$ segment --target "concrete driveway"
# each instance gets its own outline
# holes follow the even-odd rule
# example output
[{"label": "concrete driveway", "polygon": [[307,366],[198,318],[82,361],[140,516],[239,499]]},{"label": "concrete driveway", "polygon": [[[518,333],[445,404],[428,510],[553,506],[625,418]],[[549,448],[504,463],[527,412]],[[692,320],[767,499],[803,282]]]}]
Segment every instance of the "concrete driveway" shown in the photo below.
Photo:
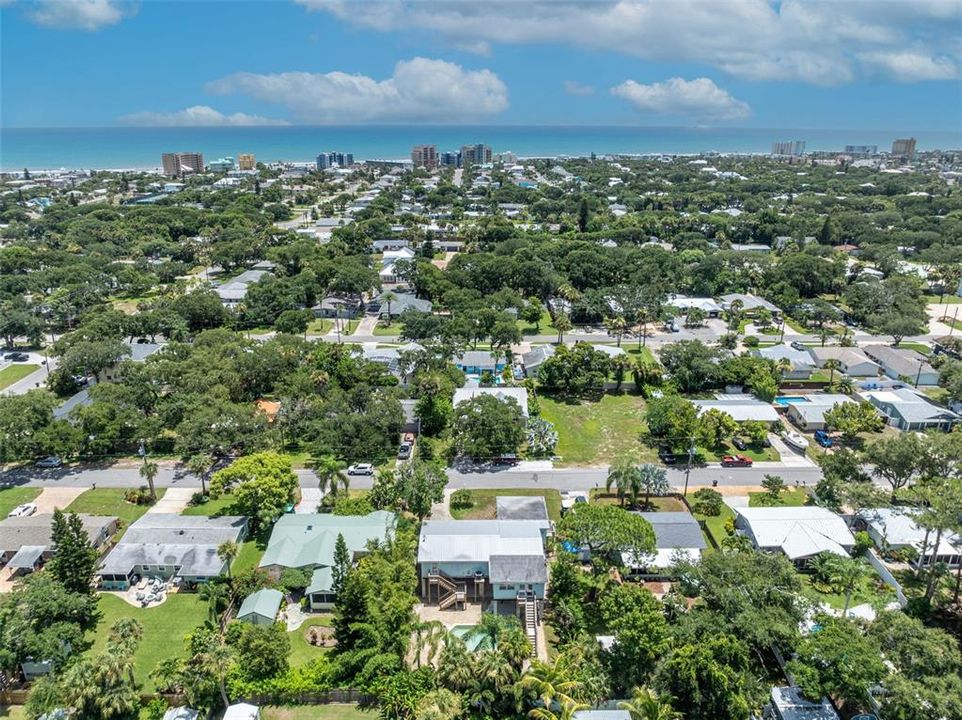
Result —
[{"label": "concrete driveway", "polygon": [[187,507],[192,496],[197,491],[192,488],[179,487],[177,488],[168,488],[164,493],[163,497],[147,510],[145,514],[179,514]]},{"label": "concrete driveway", "polygon": [[45,487],[34,502],[37,504],[37,513],[53,513],[55,509],[65,509],[80,495],[88,489],[84,487]]}]

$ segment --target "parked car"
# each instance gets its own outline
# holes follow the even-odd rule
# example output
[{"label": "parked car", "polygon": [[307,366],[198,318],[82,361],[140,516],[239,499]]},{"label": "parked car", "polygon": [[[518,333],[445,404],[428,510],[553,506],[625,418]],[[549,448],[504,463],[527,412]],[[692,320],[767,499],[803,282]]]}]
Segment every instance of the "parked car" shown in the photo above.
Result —
[{"label": "parked car", "polygon": [[668,447],[661,447],[658,452],[658,456],[662,463],[666,465],[674,465],[677,461],[677,457]]},{"label": "parked car", "polygon": [[800,341],[791,341],[790,346],[794,349],[800,351],[807,351],[808,348]]},{"label": "parked car", "polygon": [[738,437],[734,437],[732,440],[732,445],[741,452],[747,450],[747,444],[742,438]]},{"label": "parked car", "polygon": [[5,357],[6,360],[13,362],[27,362],[29,359],[29,355],[25,353],[21,352],[11,352],[13,353],[8,353]]},{"label": "parked car", "polygon": [[36,461],[35,466],[41,468],[56,468],[62,466],[62,459],[58,456],[52,455]]},{"label": "parked car", "polygon": [[403,442],[399,447],[397,454],[397,458],[402,460],[409,459],[412,453],[412,447],[411,443],[407,442]]},{"label": "parked car", "polygon": [[493,464],[498,465],[504,465],[513,466],[518,464],[519,460],[516,454],[512,454],[504,454],[493,459]]},{"label": "parked car", "polygon": [[723,457],[721,463],[723,467],[751,467],[753,463],[752,459],[744,455],[727,455]]},{"label": "parked car", "polygon": [[367,463],[352,464],[347,470],[347,475],[351,475],[374,476],[374,465]]},{"label": "parked car", "polygon": [[834,447],[834,442],[830,435],[824,430],[817,430],[814,434],[814,439],[821,447],[826,448]]},{"label": "parked car", "polygon": [[37,505],[34,503],[26,503],[18,506],[8,513],[8,518],[27,517],[32,515],[37,512]]}]

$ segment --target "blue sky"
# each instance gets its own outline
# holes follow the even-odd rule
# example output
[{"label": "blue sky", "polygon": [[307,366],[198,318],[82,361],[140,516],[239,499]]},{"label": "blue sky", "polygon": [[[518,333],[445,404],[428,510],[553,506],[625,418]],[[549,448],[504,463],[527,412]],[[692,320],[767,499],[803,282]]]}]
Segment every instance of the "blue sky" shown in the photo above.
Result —
[{"label": "blue sky", "polygon": [[192,2],[96,0],[0,0],[1,122],[5,126],[208,125],[410,123],[717,125],[757,127],[962,130],[962,88],[960,84],[962,4],[957,0],[867,2],[836,0],[555,0],[551,2],[440,0],[297,0]]}]

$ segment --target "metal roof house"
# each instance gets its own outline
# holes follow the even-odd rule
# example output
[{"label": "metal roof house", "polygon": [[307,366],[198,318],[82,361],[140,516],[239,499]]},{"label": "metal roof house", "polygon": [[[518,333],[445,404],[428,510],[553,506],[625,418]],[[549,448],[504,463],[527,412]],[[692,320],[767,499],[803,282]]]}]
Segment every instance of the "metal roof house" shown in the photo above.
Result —
[{"label": "metal roof house", "polygon": [[271,274],[268,270],[258,269],[251,269],[245,271],[236,277],[215,288],[216,294],[220,297],[221,301],[225,306],[233,308],[242,303],[246,297],[247,291],[249,286],[260,281],[264,277]]},{"label": "metal roof house", "polygon": [[939,546],[935,548],[936,534],[927,532],[917,524],[913,512],[907,509],[876,508],[859,510],[858,520],[864,524],[866,530],[880,549],[898,549],[910,547],[921,554],[924,546],[926,555],[913,561],[914,566],[930,565],[933,553],[937,556],[937,563],[943,563],[951,568],[957,568],[962,562],[962,537],[952,532],[943,532],[939,540]]},{"label": "metal roof house", "polygon": [[771,404],[763,402],[748,394],[717,394],[713,400],[693,400],[699,415],[710,409],[715,409],[727,413],[737,422],[742,422],[751,420],[775,423],[779,419],[777,413]]},{"label": "metal roof house", "polygon": [[775,720],[840,720],[839,716],[828,699],[824,697],[817,702],[810,701],[803,696],[799,688],[775,686],[771,689],[770,702],[766,709],[765,717]]},{"label": "metal roof house", "polygon": [[[4,567],[13,572],[32,572],[53,556],[54,552],[51,546],[53,514],[48,512],[25,517],[7,518],[0,521],[0,567]],[[118,517],[86,515],[79,515],[86,534],[94,548],[99,548],[118,530]]]},{"label": "metal roof house", "polygon": [[538,520],[497,520],[425,521],[421,527],[417,560],[425,601],[431,602],[431,588],[438,587],[437,602],[442,609],[466,600],[469,593],[475,601],[482,602],[490,596],[494,601],[515,601],[520,593],[531,593],[538,599],[544,599],[547,571],[542,532],[544,523]]},{"label": "metal roof house", "polygon": [[733,303],[739,300],[742,304],[742,312],[746,314],[751,315],[762,309],[767,309],[774,316],[780,316],[781,310],[776,305],[765,299],[752,294],[738,293],[733,293],[720,296],[721,304],[727,312]]},{"label": "metal roof house", "polygon": [[262,588],[245,598],[236,616],[237,620],[260,626],[269,626],[275,622],[284,596],[279,590],[272,588]]},{"label": "metal roof house", "polygon": [[797,507],[735,507],[736,519],[735,526],[738,531],[749,538],[757,549],[781,553],[797,564],[802,564],[819,553],[826,552],[847,557],[856,542],[844,519],[827,509],[814,506]]},{"label": "metal roof house", "polygon": [[338,535],[343,536],[353,560],[365,554],[369,541],[383,542],[393,534],[396,523],[396,515],[385,511],[376,511],[363,516],[342,516],[327,514],[284,514],[275,524],[266,550],[259,565],[275,579],[279,578],[284,568],[296,568],[313,571],[311,581],[305,593],[313,610],[330,609],[334,603],[332,568],[334,564],[334,553]]},{"label": "metal roof house", "polygon": [[386,318],[389,311],[391,319],[398,317],[408,310],[428,313],[432,311],[433,306],[430,301],[421,299],[407,293],[395,293],[389,308],[386,297],[388,293],[384,292],[368,304],[368,310],[377,313],[380,318]]},{"label": "metal roof house", "polygon": [[851,397],[841,394],[828,394],[812,394],[803,396],[805,401],[795,402],[788,405],[786,413],[793,423],[803,430],[812,431],[826,429],[825,413],[837,405],[854,402]]},{"label": "metal roof house", "polygon": [[672,565],[677,556],[692,562],[697,562],[707,545],[697,520],[689,512],[679,511],[677,512],[641,512],[637,513],[651,524],[655,537],[655,556],[651,558],[634,558],[623,554],[622,559],[629,568],[642,570],[653,568],[666,568]]},{"label": "metal roof house", "polygon": [[479,375],[486,371],[498,374],[506,367],[507,361],[503,355],[497,355],[488,351],[471,351],[469,350],[454,358],[453,363],[457,368],[469,375]]},{"label": "metal roof house", "polygon": [[669,297],[664,304],[677,310],[686,311],[693,308],[703,311],[707,318],[716,318],[720,317],[724,310],[721,304],[710,298],[703,298],[682,296]]},{"label": "metal roof house", "polygon": [[922,431],[932,429],[950,431],[960,420],[960,416],[951,410],[933,404],[926,398],[907,388],[889,390],[867,391],[860,394],[885,416],[887,423],[903,431]]},{"label": "metal roof house", "polygon": [[783,378],[791,380],[799,380],[808,379],[815,370],[815,364],[810,354],[804,350],[798,350],[787,344],[782,344],[756,350],[755,354],[763,358],[777,362],[785,358],[790,364],[790,369],[781,373]]},{"label": "metal roof house", "polygon": [[556,350],[555,345],[543,345],[532,348],[529,352],[521,354],[524,373],[526,377],[537,377],[539,367],[549,358],[555,354]]},{"label": "metal roof house", "polygon": [[160,513],[148,513],[130,525],[120,542],[107,555],[98,572],[103,590],[126,590],[139,576],[154,576],[164,578],[179,578],[189,584],[202,583],[221,575],[227,570],[227,562],[218,555],[217,548],[226,541],[241,542],[247,534],[248,522],[246,517],[236,516],[210,517]]}]

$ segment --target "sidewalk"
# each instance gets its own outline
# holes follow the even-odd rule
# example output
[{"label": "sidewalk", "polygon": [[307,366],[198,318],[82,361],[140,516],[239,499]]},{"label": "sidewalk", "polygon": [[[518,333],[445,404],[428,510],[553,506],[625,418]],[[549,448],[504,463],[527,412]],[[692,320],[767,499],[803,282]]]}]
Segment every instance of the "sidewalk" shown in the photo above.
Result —
[{"label": "sidewalk", "polygon": [[360,321],[352,334],[347,337],[362,336],[373,336],[375,328],[378,322],[379,318],[376,316],[365,315]]}]

